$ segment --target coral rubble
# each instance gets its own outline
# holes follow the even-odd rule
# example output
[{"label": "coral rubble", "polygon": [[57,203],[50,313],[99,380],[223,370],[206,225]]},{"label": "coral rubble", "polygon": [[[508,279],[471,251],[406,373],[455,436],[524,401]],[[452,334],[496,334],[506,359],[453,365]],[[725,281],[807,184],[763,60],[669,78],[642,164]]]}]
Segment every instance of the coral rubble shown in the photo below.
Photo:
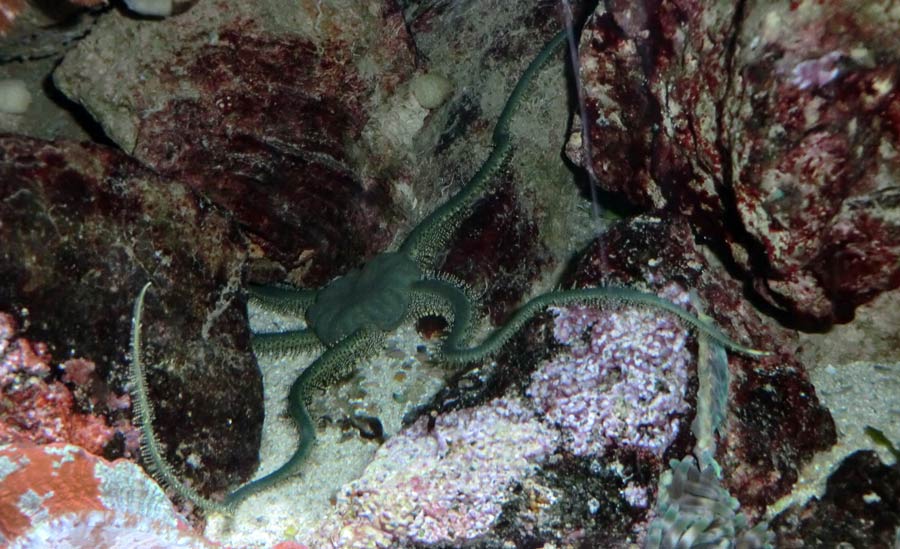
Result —
[{"label": "coral rubble", "polygon": [[341,489],[334,509],[321,528],[304,539],[308,544],[332,547],[389,547],[414,543],[459,543],[482,536],[492,528],[517,484],[523,482],[556,447],[560,435],[541,422],[525,402],[500,398],[480,407],[442,415],[436,418],[423,417],[381,447],[360,478]]}]

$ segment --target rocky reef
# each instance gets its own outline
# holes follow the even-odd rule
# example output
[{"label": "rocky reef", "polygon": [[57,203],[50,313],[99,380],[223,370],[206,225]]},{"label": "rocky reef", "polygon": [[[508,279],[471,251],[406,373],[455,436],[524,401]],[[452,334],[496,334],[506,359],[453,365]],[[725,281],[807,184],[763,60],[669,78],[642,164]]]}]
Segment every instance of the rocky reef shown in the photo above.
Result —
[{"label": "rocky reef", "polygon": [[[895,6],[885,1],[667,2],[374,0],[128,2],[0,0],[0,512],[0,540],[14,547],[132,541],[191,547],[592,547],[665,546],[679,531],[677,503],[712,494],[706,534],[758,546],[890,546],[900,534],[897,461],[884,439],[900,446],[900,357],[897,343],[900,230],[897,148],[900,137]],[[372,352],[353,354],[344,375],[303,402],[317,437],[300,472],[247,499],[230,516],[204,512],[144,474],[127,372],[134,356],[132,305],[142,286],[152,280],[140,323],[152,427],[175,476],[211,501],[277,468],[295,449],[297,435],[285,412],[293,380],[326,349],[262,356],[258,332],[292,332],[308,323],[247,301],[250,287],[317,289],[399,246],[479,176],[489,178],[429,252],[434,261],[400,289],[411,304],[415,282],[440,281],[462,295],[453,307],[391,323]],[[461,320],[462,302],[475,308],[466,336],[476,340],[515,324],[501,349],[453,364],[443,343]],[[642,296],[556,304],[519,321],[520,306],[536,297],[589,288],[624,288]],[[708,364],[718,352],[724,405],[705,456],[695,424],[708,403]],[[564,3],[574,10],[579,72],[566,56]],[[560,46],[533,73],[525,69],[549,42]],[[708,335],[716,332],[737,345],[727,350]],[[583,87],[585,112],[578,112],[575,81]],[[48,485],[43,467],[62,471]]]}]

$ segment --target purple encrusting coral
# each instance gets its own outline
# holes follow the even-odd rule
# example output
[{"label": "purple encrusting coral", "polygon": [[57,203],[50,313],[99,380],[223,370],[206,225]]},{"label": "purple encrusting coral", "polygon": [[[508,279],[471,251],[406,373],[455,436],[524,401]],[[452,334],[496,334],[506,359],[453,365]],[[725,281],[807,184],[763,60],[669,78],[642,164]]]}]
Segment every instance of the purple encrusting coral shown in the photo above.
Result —
[{"label": "purple encrusting coral", "polygon": [[305,543],[315,546],[340,547],[391,547],[406,543],[462,542],[488,532],[508,498],[513,481],[523,479],[536,470],[538,463],[555,450],[559,441],[558,433],[540,421],[529,407],[519,399],[498,398],[481,407],[461,410],[438,416],[430,427],[428,417],[421,418],[408,429],[388,441],[380,450],[361,478],[344,487],[338,495],[334,511]]},{"label": "purple encrusting coral", "polygon": [[[614,445],[644,450],[660,457],[678,434],[683,416],[690,410],[686,397],[691,354],[687,347],[688,334],[676,320],[656,310],[626,306],[603,309],[578,306],[554,309],[554,337],[569,347],[539,366],[531,377],[526,399],[508,394],[477,407],[422,418],[383,445],[361,478],[343,487],[333,510],[303,541],[314,546],[341,547],[389,547],[412,543],[459,543],[490,533],[505,504],[512,500],[511,487],[531,477],[548,456],[561,448],[579,456],[600,456]],[[662,292],[665,298],[687,307],[688,294],[673,284]],[[639,507],[647,507],[646,488],[634,485],[629,488],[628,499]],[[557,499],[550,494],[547,504]]]},{"label": "purple encrusting coral", "polygon": [[[554,338],[569,346],[569,352],[558,356],[540,366],[533,374],[528,393],[549,420],[567,431],[566,448],[576,455],[602,455],[608,447],[615,445],[647,450],[660,457],[677,436],[681,425],[680,416],[690,410],[685,398],[688,382],[688,365],[693,357],[686,347],[687,332],[673,319],[656,311],[629,307],[618,310],[603,310],[580,306],[554,309]],[[686,294],[682,292],[677,297],[676,302],[686,300]],[[590,335],[589,342],[581,338],[586,332]]]}]

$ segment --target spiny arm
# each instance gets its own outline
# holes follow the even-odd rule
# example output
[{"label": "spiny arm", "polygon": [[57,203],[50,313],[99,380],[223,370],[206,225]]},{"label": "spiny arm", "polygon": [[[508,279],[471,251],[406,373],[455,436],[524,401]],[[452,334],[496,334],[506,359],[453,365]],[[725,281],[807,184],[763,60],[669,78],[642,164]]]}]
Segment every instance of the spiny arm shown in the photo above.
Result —
[{"label": "spiny arm", "polygon": [[315,300],[318,290],[314,289],[302,289],[285,286],[270,286],[248,285],[246,289],[251,300],[258,304],[263,309],[274,312],[296,316],[302,316]]},{"label": "spiny arm", "polygon": [[143,308],[146,293],[151,284],[147,282],[141,290],[134,304],[131,334],[131,352],[132,356],[130,372],[131,391],[134,404],[135,418],[142,434],[141,450],[143,459],[152,473],[160,482],[169,487],[181,496],[209,512],[229,513],[231,510],[227,504],[213,501],[201,495],[195,490],[181,482],[171,466],[162,455],[161,446],[153,430],[154,415],[152,405],[149,400],[146,378],[141,355],[141,335]]},{"label": "spiny arm", "polygon": [[356,362],[373,356],[383,341],[376,333],[365,330],[359,330],[335,346],[328,349],[299,375],[291,386],[288,397],[288,412],[298,432],[299,439],[296,449],[289,459],[276,470],[261,478],[248,483],[226,496],[226,505],[230,508],[234,508],[247,497],[266,489],[298,473],[309,454],[315,439],[315,427],[307,408],[313,390],[322,389],[335,382],[346,377],[351,373]]},{"label": "spiny arm", "polygon": [[131,343],[132,361],[130,371],[131,390],[135,404],[136,419],[142,434],[142,454],[152,473],[164,484],[186,499],[208,512],[232,513],[239,503],[248,497],[285,479],[296,473],[309,453],[315,438],[314,425],[305,407],[313,390],[323,388],[351,373],[355,360],[363,359],[375,353],[382,341],[377,334],[361,330],[329,349],[301,373],[291,387],[288,397],[288,411],[298,431],[299,439],[297,448],[289,460],[275,471],[259,479],[248,483],[228,495],[222,503],[206,498],[179,480],[174,470],[162,455],[161,446],[153,431],[153,409],[149,399],[141,352],[141,333],[143,309],[146,292],[150,286],[149,281],[139,293],[133,309]]},{"label": "spiny arm", "polygon": [[461,190],[420,222],[407,237],[398,251],[416,260],[421,267],[428,266],[433,255],[439,250],[444,248],[447,240],[456,230],[477,197],[484,194],[493,176],[500,168],[511,152],[512,148],[509,132],[510,122],[520,104],[526,89],[539,71],[565,41],[565,33],[561,32],[554,37],[538,54],[521,76],[506,102],[492,134],[493,150],[473,177],[465,184]]},{"label": "spiny arm", "polygon": [[253,334],[251,340],[252,348],[257,355],[278,356],[295,356],[304,352],[315,350],[324,347],[312,330],[289,330],[291,331]]},{"label": "spiny arm", "polygon": [[506,324],[497,329],[478,345],[467,348],[459,347],[456,340],[447,339],[442,348],[442,356],[452,362],[471,362],[479,360],[497,352],[526,322],[543,309],[550,306],[564,306],[577,304],[590,305],[600,305],[612,303],[634,304],[668,312],[729,350],[752,357],[764,357],[772,353],[750,348],[733,341],[714,325],[697,317],[679,306],[655,295],[624,287],[599,287],[558,291],[536,297],[518,309]]}]

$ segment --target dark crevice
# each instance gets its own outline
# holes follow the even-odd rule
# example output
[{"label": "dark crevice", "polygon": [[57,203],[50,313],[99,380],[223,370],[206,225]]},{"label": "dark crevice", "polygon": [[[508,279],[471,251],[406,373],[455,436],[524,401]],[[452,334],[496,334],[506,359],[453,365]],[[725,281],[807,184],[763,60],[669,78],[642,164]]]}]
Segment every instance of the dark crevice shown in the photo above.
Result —
[{"label": "dark crevice", "polygon": [[[620,218],[638,215],[643,211],[630,201],[624,193],[614,192],[604,189],[599,183],[595,187],[594,192],[602,211],[610,214],[614,217]],[[573,71],[573,66],[566,52],[566,61],[564,65],[564,72],[566,83],[568,118],[565,135],[570,135],[573,131],[575,116],[579,114],[575,75]],[[574,183],[579,190],[580,197],[587,201],[592,201],[591,180],[588,172],[584,167],[573,162],[565,153],[565,142],[561,145],[560,156],[563,163],[572,175]],[[585,3],[573,6],[574,14],[574,31],[576,36],[580,37],[587,20],[596,10],[601,0],[591,0]]]}]

